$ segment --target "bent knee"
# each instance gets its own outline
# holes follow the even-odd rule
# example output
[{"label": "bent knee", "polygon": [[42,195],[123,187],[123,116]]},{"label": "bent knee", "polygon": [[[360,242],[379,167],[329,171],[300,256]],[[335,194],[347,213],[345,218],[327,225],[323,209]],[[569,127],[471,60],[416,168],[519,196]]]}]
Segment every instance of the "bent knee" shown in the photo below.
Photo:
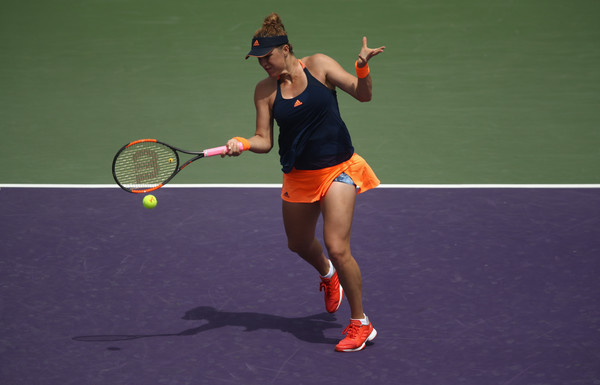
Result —
[{"label": "bent knee", "polygon": [[293,252],[299,254],[303,251],[306,250],[306,245],[303,245],[299,243],[293,242],[288,242],[288,249]]},{"label": "bent knee", "polygon": [[326,246],[329,258],[335,263],[342,263],[352,258],[350,246],[344,243],[345,244],[331,245]]},{"label": "bent knee", "polygon": [[316,247],[320,248],[317,240],[315,239],[304,240],[298,239],[288,239],[288,249],[293,252],[297,254],[303,255],[309,253]]}]

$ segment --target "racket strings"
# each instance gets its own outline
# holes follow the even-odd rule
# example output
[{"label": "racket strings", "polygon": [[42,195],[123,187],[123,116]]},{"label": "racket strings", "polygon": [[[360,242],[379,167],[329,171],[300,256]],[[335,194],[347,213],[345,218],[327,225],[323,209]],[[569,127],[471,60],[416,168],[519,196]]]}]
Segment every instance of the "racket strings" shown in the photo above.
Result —
[{"label": "racket strings", "polygon": [[115,177],[120,184],[125,187],[130,189],[151,188],[158,186],[170,178],[177,169],[178,165],[178,156],[172,149],[160,143],[154,142],[139,142],[123,149],[115,159],[114,168]]}]

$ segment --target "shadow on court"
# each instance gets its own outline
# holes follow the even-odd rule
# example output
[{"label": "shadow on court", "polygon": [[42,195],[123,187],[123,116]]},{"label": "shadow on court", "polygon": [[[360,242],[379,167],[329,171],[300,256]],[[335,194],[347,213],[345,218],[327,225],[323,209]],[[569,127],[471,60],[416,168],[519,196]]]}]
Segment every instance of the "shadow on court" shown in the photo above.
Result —
[{"label": "shadow on court", "polygon": [[231,312],[221,311],[209,306],[201,306],[187,312],[183,318],[184,320],[201,321],[207,321],[202,326],[188,329],[175,333],[160,334],[130,335],[93,335],[73,337],[73,340],[86,342],[119,341],[157,337],[193,336],[209,330],[218,329],[232,326],[245,328],[245,333],[263,329],[278,330],[292,335],[299,340],[311,343],[334,344],[339,340],[325,337],[324,331],[328,329],[338,329],[343,326],[336,322],[336,317],[328,313],[322,313],[304,317],[291,318],[261,313],[245,312]]},{"label": "shadow on court", "polygon": [[316,273],[286,248],[278,189],[240,188],[168,188],[157,191],[159,206],[153,210],[143,209],[140,197],[114,189],[61,189],[1,188],[0,253],[0,383],[12,385],[42,383],[50,385],[111,384],[298,384],[345,383],[432,385],[452,384],[485,385],[559,385],[600,384],[600,281],[600,189],[417,189],[376,189],[358,198],[353,235],[353,253],[362,268],[366,311],[379,333],[375,343],[359,353],[337,353],[333,350],[350,315],[346,301],[335,315],[325,313]]}]

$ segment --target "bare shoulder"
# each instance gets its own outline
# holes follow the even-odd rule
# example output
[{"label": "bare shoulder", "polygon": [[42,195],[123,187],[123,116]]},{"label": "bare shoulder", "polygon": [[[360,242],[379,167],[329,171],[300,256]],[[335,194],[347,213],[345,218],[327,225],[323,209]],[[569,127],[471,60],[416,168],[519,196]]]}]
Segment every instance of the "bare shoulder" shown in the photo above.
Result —
[{"label": "bare shoulder", "polygon": [[321,83],[326,84],[329,88],[334,88],[334,85],[329,82],[328,79],[332,71],[336,71],[341,68],[339,64],[332,58],[327,55],[320,53],[318,53],[301,59],[313,76],[318,79]]},{"label": "bare shoulder", "polygon": [[326,55],[321,53],[315,54],[301,59],[302,61],[308,68],[311,73],[316,72],[328,72],[329,69],[339,64],[332,58]]},{"label": "bare shoulder", "polygon": [[257,91],[263,91],[267,92],[271,91],[276,90],[277,84],[277,80],[272,78],[268,77],[257,83],[256,88]]},{"label": "bare shoulder", "polygon": [[277,87],[277,83],[275,79],[270,78],[266,78],[257,83],[255,90],[255,99],[258,100],[265,99],[269,99],[276,94]]},{"label": "bare shoulder", "polygon": [[303,62],[307,67],[313,76],[318,79],[318,80],[332,89],[339,85],[338,78],[345,75],[346,71],[342,67],[336,60],[325,54],[318,53],[302,59]]},{"label": "bare shoulder", "polygon": [[310,56],[307,56],[301,59],[303,63],[308,66],[310,65],[317,66],[328,65],[335,62],[335,60],[327,55],[321,53],[317,53]]}]

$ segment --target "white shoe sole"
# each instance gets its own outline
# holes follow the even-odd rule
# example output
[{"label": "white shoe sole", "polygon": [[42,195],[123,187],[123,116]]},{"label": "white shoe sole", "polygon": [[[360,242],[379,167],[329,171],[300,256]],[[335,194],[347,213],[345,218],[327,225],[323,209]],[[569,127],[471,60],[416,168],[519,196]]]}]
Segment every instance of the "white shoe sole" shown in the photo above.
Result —
[{"label": "white shoe sole", "polygon": [[339,294],[340,298],[336,308],[332,313],[336,312],[339,308],[341,305],[343,298],[343,293],[344,293],[343,289],[341,285],[339,285]]},{"label": "white shoe sole", "polygon": [[377,335],[377,332],[375,328],[374,328],[366,340],[360,347],[353,349],[336,350],[336,351],[343,352],[354,352],[362,350],[365,348],[367,342],[371,342]]}]

